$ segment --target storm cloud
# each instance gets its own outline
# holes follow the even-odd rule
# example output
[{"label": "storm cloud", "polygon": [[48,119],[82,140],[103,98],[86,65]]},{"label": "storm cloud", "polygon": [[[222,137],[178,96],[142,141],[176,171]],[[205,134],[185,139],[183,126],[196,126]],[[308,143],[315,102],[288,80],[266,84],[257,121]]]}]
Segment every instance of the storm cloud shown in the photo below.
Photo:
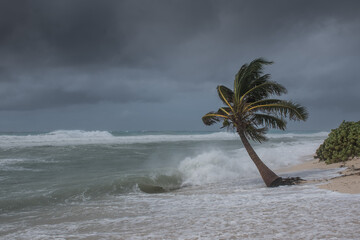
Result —
[{"label": "storm cloud", "polygon": [[[122,111],[131,115],[150,104],[151,112],[157,116],[165,116],[164,110],[174,112],[174,119],[167,119],[174,124],[163,125],[169,128],[177,127],[190,128],[185,117],[190,115],[199,118],[203,114],[218,107],[213,105],[216,85],[221,84],[231,86],[234,75],[241,65],[261,56],[276,62],[265,70],[272,74],[272,78],[287,87],[289,91],[288,97],[307,106],[310,112],[309,128],[318,128],[320,121],[333,117],[336,123],[340,118],[351,120],[360,118],[359,96],[360,82],[356,71],[359,67],[360,57],[360,3],[356,1],[167,1],[142,1],[138,0],[120,1],[93,1],[85,0],[41,1],[9,0],[0,2],[0,115],[8,120],[26,112],[28,117],[34,110],[37,114],[55,110],[65,113],[68,107],[89,109],[116,105]],[[16,129],[18,125],[5,124],[0,130]],[[95,122],[90,128],[98,128]],[[159,126],[149,124],[149,128]],[[96,110],[90,111],[97,116]],[[195,124],[195,128],[199,128],[200,124]],[[330,120],[329,127],[334,125]]]}]

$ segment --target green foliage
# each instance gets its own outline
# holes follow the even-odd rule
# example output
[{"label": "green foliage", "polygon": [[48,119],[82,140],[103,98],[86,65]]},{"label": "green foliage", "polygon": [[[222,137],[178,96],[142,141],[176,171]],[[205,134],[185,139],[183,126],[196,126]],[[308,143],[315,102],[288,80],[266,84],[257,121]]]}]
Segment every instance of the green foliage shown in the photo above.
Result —
[{"label": "green foliage", "polygon": [[336,129],[332,129],[328,137],[320,147],[316,150],[316,154],[315,158],[318,158],[328,164],[333,163],[346,161],[353,157],[360,156],[360,121],[356,122],[349,122],[343,121],[340,126]]}]

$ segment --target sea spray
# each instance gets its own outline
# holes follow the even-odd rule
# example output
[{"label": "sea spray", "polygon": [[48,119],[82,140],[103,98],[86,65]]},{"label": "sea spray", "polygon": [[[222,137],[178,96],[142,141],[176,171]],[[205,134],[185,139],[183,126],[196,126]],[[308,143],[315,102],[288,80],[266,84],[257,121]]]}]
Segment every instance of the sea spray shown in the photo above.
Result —
[{"label": "sea spray", "polygon": [[230,180],[236,179],[240,177],[247,177],[256,174],[256,169],[254,165],[247,159],[245,150],[243,148],[239,151],[233,151],[227,152],[219,150],[214,150],[207,152],[205,152],[193,157],[188,157],[181,162],[178,169],[182,173],[183,177],[183,185],[199,185]]},{"label": "sea spray", "polygon": [[[193,238],[216,239],[220,237],[228,239],[270,238],[287,239],[289,235],[297,239],[311,239],[315,236],[319,238],[354,239],[360,234],[359,228],[360,200],[358,195],[341,194],[319,189],[313,184],[268,189],[264,185],[255,167],[236,134],[219,132],[211,133],[167,132],[145,133],[65,131],[37,134],[0,134],[0,239],[53,239],[58,238],[149,239],[161,239]],[[328,134],[319,132],[288,132],[283,134],[270,132],[268,142],[253,145],[260,157],[275,170],[279,167],[290,165],[312,158],[314,151]],[[306,179],[317,179],[330,173],[319,171],[307,171]],[[318,227],[314,230],[314,218]],[[345,207],[333,208],[340,205]]]},{"label": "sea spray", "polygon": [[[170,192],[185,186],[205,186],[211,183],[225,183],[229,181],[235,181],[240,184],[250,177],[259,177],[255,167],[242,145],[238,136],[233,133],[222,132],[204,133],[200,132],[190,133],[173,132],[141,133],[121,133],[101,131],[69,131],[65,130],[38,134],[0,134],[0,209],[12,211],[46,205],[66,204],[91,201],[121,195],[126,195],[142,189],[146,192]],[[304,156],[311,156],[325,137],[325,133],[303,133],[268,134],[269,141],[262,144],[253,144],[261,159],[274,169],[281,167],[295,164],[303,161]]]}]

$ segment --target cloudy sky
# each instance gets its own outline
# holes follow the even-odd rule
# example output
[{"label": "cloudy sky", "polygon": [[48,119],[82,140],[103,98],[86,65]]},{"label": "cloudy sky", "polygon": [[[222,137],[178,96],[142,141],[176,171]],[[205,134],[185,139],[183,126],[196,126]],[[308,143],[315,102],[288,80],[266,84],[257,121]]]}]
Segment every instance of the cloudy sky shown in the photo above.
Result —
[{"label": "cloudy sky", "polygon": [[288,90],[286,97],[300,103],[308,108],[310,116],[306,123],[289,123],[289,129],[304,130],[328,130],[336,127],[343,120],[360,120],[360,0],[322,1],[255,0],[241,1],[184,0],[180,1],[166,0],[91,1],[87,0],[1,0],[0,5],[0,131],[48,131],[60,129],[107,130],[212,130],[217,128],[203,126],[200,116],[222,105],[216,94],[216,86],[220,84],[232,87],[234,76],[241,65],[261,56],[275,63],[264,70],[272,75],[272,79],[284,85]]}]

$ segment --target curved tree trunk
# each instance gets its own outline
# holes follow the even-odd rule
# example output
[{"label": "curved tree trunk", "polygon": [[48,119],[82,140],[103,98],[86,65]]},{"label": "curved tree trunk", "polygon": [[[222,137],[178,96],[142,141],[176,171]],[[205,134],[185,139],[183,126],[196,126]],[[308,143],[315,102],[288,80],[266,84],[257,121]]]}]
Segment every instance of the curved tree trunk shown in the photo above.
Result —
[{"label": "curved tree trunk", "polygon": [[253,161],[257,168],[260,173],[261,176],[267,187],[271,187],[278,186],[282,179],[282,178],[277,175],[263,163],[254,150],[247,139],[245,135],[242,131],[238,131],[238,133],[244,146],[248,153],[250,157]]}]

